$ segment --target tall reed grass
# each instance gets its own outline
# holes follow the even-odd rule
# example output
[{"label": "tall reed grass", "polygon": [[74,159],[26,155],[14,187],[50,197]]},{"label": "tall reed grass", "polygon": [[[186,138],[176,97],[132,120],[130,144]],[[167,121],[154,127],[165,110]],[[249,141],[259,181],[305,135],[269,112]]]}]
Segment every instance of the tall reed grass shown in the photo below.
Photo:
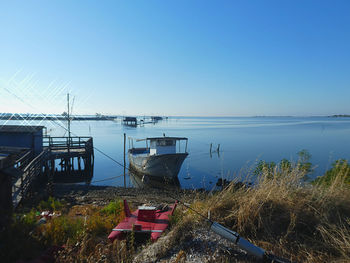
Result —
[{"label": "tall reed grass", "polygon": [[[299,164],[292,164],[287,170],[280,166],[276,166],[272,169],[263,169],[256,184],[251,187],[246,187],[242,183],[238,189],[236,182],[232,182],[229,186],[222,191],[210,197],[195,202],[192,206],[198,209],[204,214],[210,210],[212,218],[222,224],[236,231],[254,243],[275,254],[297,262],[311,262],[350,261],[350,191],[348,181],[348,167],[341,162],[341,166],[336,166],[331,177],[327,179],[325,184],[320,178],[315,184],[304,183],[303,179],[307,171]],[[191,217],[197,217],[193,213]]]}]

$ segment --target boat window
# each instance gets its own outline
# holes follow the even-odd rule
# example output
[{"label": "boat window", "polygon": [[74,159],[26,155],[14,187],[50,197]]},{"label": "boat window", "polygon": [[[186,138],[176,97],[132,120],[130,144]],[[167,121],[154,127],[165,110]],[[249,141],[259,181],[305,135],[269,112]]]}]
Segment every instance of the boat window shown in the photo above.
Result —
[{"label": "boat window", "polygon": [[174,146],[175,144],[175,140],[158,140],[157,142],[157,146]]},{"label": "boat window", "polygon": [[155,148],[157,144],[156,145],[156,141],[151,141],[150,143],[150,147],[153,148]]}]

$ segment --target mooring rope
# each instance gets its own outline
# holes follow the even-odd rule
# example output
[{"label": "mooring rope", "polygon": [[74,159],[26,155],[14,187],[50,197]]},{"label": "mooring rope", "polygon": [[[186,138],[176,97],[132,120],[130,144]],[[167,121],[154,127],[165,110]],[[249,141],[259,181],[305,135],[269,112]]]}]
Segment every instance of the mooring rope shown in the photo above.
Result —
[{"label": "mooring rope", "polygon": [[104,179],[91,181],[90,183],[94,183],[99,182],[106,181],[114,179],[119,178],[125,175],[118,175],[120,176],[116,176],[107,178]]},{"label": "mooring rope", "polygon": [[116,163],[122,167],[128,170],[129,171],[131,170],[126,166],[125,166],[110,156],[94,146],[92,147],[103,155]]}]

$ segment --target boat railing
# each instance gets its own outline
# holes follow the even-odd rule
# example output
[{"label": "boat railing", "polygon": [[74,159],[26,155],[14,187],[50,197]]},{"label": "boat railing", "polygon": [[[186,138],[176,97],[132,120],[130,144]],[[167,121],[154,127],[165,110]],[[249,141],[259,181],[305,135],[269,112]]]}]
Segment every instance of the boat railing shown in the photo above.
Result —
[{"label": "boat railing", "polygon": [[134,149],[134,140],[137,142],[145,142],[146,144],[146,148],[150,148],[149,145],[151,140],[160,139],[158,140],[169,139],[179,141],[178,146],[178,153],[181,153],[181,145],[180,141],[185,141],[185,149],[183,153],[187,153],[188,142],[188,138],[184,137],[159,137],[151,138],[137,139],[130,137],[128,137],[129,150]]}]

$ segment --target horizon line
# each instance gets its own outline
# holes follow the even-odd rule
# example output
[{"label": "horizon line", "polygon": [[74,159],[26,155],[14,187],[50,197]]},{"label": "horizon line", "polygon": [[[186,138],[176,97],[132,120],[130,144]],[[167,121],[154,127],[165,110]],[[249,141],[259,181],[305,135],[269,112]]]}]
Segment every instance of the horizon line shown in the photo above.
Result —
[{"label": "horizon line", "polygon": [[[318,114],[296,115],[172,115],[150,114],[117,114],[105,113],[107,114],[98,113],[102,116],[107,117],[128,117],[132,116],[137,117],[150,117],[154,116],[167,117],[185,117],[202,118],[200,117],[207,118],[209,117],[214,118],[256,118],[279,117],[350,117],[350,114],[332,114],[324,115]],[[64,116],[63,114],[53,113],[19,113],[5,112],[0,113],[0,117],[6,115],[13,115],[46,116]],[[97,112],[96,114],[72,114],[71,117],[78,116],[97,117]]]}]

